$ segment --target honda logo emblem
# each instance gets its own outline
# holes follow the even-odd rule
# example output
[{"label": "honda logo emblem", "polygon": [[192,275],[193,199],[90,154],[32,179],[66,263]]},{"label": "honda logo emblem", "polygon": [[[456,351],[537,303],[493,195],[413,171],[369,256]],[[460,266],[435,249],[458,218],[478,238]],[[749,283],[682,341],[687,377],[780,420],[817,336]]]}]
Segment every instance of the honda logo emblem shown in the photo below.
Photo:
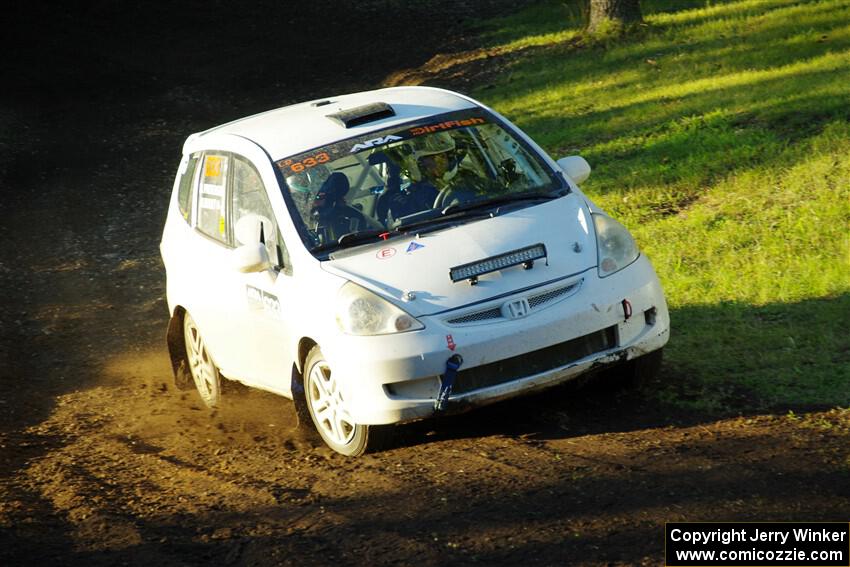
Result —
[{"label": "honda logo emblem", "polygon": [[503,317],[513,319],[521,318],[527,316],[530,311],[530,306],[528,302],[525,298],[514,300],[503,304],[501,310]]}]

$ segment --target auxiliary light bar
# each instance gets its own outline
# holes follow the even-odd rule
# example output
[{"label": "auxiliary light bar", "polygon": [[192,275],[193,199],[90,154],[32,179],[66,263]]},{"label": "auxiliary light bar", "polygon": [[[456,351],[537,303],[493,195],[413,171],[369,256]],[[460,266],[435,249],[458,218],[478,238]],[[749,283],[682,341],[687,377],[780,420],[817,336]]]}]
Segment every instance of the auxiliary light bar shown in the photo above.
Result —
[{"label": "auxiliary light bar", "polygon": [[523,265],[524,269],[531,269],[535,260],[548,257],[544,243],[539,243],[532,246],[515,250],[481,260],[450,268],[450,277],[453,282],[467,280],[473,285],[477,284],[479,276],[517,265]]}]

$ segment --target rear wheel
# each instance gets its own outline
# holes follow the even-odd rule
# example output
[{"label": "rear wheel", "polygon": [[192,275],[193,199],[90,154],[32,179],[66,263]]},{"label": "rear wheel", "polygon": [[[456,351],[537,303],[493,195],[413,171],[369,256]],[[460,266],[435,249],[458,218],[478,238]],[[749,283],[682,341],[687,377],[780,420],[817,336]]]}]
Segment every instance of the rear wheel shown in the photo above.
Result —
[{"label": "rear wheel", "polygon": [[336,452],[348,456],[358,456],[382,443],[388,428],[384,426],[373,426],[356,424],[346,409],[346,403],[337,380],[318,346],[309,352],[305,365],[304,382],[304,393],[307,408],[317,431],[327,445]]},{"label": "rear wheel", "polygon": [[189,314],[185,312],[184,319],[184,333],[187,362],[197,390],[202,400],[207,407],[214,408],[220,404],[221,396],[221,378],[218,370],[209,354],[204,340],[195,322]]}]

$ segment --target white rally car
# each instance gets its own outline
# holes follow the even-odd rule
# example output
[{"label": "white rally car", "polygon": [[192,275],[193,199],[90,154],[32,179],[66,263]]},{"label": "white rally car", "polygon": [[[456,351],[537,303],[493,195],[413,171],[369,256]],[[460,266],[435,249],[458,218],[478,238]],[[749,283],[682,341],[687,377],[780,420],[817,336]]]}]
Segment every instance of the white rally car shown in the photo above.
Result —
[{"label": "white rally car", "polygon": [[545,388],[609,365],[622,364],[625,372],[643,376],[657,370],[669,332],[668,310],[657,276],[627,230],[593,204],[577,186],[591,171],[584,159],[574,156],[555,161],[504,117],[466,96],[434,88],[401,87],[334,97],[276,109],[192,135],[185,142],[161,244],[170,314],[168,342],[178,386],[195,386],[208,407],[219,404],[223,377],[294,399],[300,415],[309,415],[327,445],[345,455],[359,455],[375,444],[388,425],[464,409]]}]

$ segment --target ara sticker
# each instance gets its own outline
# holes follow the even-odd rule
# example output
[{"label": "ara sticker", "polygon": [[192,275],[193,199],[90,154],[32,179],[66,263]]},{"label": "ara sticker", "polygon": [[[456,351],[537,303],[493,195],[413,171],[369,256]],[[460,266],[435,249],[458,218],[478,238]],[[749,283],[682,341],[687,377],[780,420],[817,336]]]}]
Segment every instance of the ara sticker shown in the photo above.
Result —
[{"label": "ara sticker", "polygon": [[454,342],[453,337],[450,333],[449,335],[446,335],[446,340],[447,346],[449,350],[454,351],[456,347],[456,343]]},{"label": "ara sticker", "polygon": [[395,248],[383,248],[376,253],[376,257],[379,259],[388,259],[396,254]]},{"label": "ara sticker", "polygon": [[406,250],[406,253],[412,253],[412,252],[425,247],[425,246],[414,241],[411,241],[409,245]]},{"label": "ara sticker", "polygon": [[355,144],[349,152],[352,153],[369,149],[373,147],[380,146],[395,141],[401,140],[404,138],[394,135],[389,135],[380,137]]}]

